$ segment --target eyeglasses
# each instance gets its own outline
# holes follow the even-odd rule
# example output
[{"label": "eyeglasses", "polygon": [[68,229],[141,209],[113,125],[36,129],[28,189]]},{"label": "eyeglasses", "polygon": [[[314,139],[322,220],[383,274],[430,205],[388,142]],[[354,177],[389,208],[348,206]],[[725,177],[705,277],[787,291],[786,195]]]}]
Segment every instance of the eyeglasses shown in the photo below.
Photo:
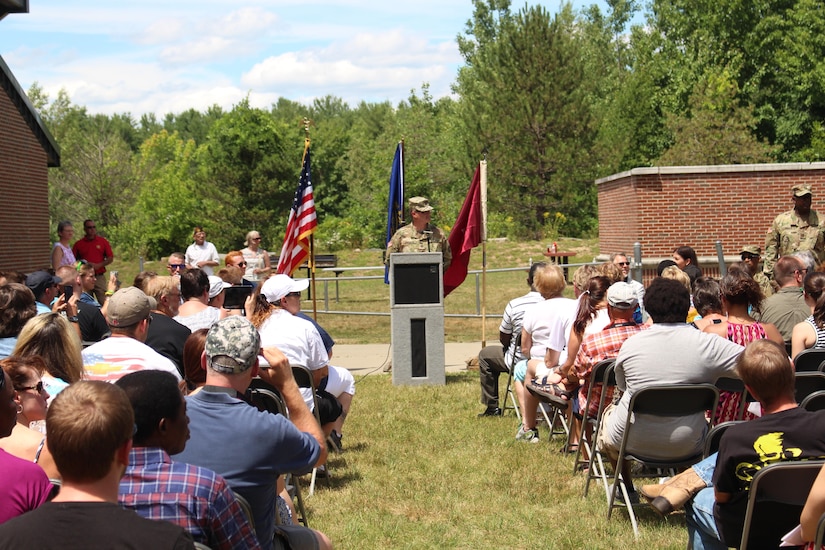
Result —
[{"label": "eyeglasses", "polygon": [[148,323],[151,324],[153,320],[153,314],[152,316],[151,312],[147,318]]},{"label": "eyeglasses", "polygon": [[808,269],[806,268],[802,268],[804,269],[794,270],[794,273],[807,273],[808,271]]},{"label": "eyeglasses", "polygon": [[182,270],[186,267],[185,264],[168,264],[167,268],[174,270]]},{"label": "eyeglasses", "polygon": [[15,390],[19,391],[32,390],[36,390],[37,394],[42,393],[44,384],[43,383],[41,379],[35,386],[26,386],[16,387]]},{"label": "eyeglasses", "polygon": [[749,261],[754,260],[759,258],[759,256],[757,256],[750,254],[742,254],[740,257],[742,261]]},{"label": "eyeglasses", "polygon": [[259,241],[263,239],[260,237],[254,237],[251,240],[255,241]]},{"label": "eyeglasses", "polygon": [[616,266],[617,265],[621,267],[625,266],[629,266],[630,265],[629,262],[616,262]]},{"label": "eyeglasses", "polygon": [[244,267],[248,265],[246,261],[242,261],[235,265],[239,267]]},{"label": "eyeglasses", "polygon": [[301,294],[300,292],[291,292],[286,295],[288,297],[299,297],[300,299]]}]

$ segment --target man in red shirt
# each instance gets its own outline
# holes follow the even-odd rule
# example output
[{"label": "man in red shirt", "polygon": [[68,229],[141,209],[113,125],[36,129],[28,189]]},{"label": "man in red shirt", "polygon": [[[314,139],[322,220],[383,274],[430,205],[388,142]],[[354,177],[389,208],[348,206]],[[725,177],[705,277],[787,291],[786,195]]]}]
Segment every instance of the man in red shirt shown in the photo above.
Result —
[{"label": "man in red shirt", "polygon": [[113,254],[112,249],[108,240],[98,235],[96,231],[96,225],[94,221],[88,219],[84,221],[84,227],[85,237],[75,242],[72,248],[73,253],[78,260],[82,260],[89,264],[94,268],[97,279],[95,283],[94,293],[98,302],[102,304],[105,300],[108,280],[104,275],[106,272],[106,266],[110,264],[113,260]]}]

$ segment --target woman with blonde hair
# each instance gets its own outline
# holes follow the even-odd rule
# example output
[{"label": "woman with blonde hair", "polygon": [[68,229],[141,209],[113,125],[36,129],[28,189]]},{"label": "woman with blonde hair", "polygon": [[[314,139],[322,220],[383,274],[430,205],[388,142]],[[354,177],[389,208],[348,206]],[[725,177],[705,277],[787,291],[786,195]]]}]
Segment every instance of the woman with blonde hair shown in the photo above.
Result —
[{"label": "woman with blonde hair", "polygon": [[544,302],[538,302],[525,312],[521,337],[522,354],[530,359],[519,362],[515,367],[514,380],[522,411],[522,423],[516,435],[516,440],[527,442],[538,442],[538,431],[536,427],[536,411],[539,401],[526,390],[524,385],[536,377],[544,377],[557,365],[562,351],[567,343],[567,332],[572,323],[576,313],[577,301],[562,296],[566,283],[562,269],[557,264],[549,264],[536,270],[534,277],[534,288],[544,297]]},{"label": "woman with blonde hair", "polygon": [[42,358],[36,355],[25,357],[10,357],[0,361],[0,366],[8,375],[14,390],[14,398],[17,408],[17,422],[10,437],[0,438],[0,448],[13,456],[39,464],[51,480],[61,477],[47,447],[44,434],[30,427],[34,423],[45,422],[49,396],[40,377],[44,374],[45,364]]},{"label": "woman with blonde hair", "polygon": [[247,246],[240,251],[247,263],[244,278],[249,281],[257,282],[266,279],[271,270],[269,254],[264,250],[260,248],[261,238],[259,232],[253,230],[247,233],[245,241]]},{"label": "woman with blonde hair", "polygon": [[41,357],[45,363],[45,371],[43,375],[44,386],[52,399],[67,386],[82,379],[84,372],[81,353],[82,347],[76,332],[62,315],[53,312],[39,315],[30,320],[24,327],[19,336],[13,355],[25,357],[36,355]]}]

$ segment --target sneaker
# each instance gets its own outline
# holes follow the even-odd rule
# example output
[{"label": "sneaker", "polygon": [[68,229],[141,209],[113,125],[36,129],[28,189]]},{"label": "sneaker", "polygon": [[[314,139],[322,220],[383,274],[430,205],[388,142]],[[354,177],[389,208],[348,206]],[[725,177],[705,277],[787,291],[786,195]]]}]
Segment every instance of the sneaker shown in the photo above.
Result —
[{"label": "sneaker", "polygon": [[335,430],[332,430],[328,438],[332,441],[335,452],[342,452],[343,449],[342,444],[342,435],[337,433]]},{"label": "sneaker", "polygon": [[516,436],[516,440],[519,441],[531,443],[539,443],[539,436],[538,429],[534,428],[530,430],[525,431],[523,426],[520,426]]}]

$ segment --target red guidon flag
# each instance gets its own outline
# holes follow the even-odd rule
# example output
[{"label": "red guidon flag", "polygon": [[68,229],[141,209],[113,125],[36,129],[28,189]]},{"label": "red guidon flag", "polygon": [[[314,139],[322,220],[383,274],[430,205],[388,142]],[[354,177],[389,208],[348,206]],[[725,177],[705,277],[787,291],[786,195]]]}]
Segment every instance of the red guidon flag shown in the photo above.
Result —
[{"label": "red guidon flag", "polygon": [[480,165],[475,172],[469,190],[459,214],[449,236],[449,242],[452,253],[452,261],[443,278],[445,298],[453,290],[462,284],[466,278],[471,250],[482,242],[482,228],[483,224],[480,173]]}]

